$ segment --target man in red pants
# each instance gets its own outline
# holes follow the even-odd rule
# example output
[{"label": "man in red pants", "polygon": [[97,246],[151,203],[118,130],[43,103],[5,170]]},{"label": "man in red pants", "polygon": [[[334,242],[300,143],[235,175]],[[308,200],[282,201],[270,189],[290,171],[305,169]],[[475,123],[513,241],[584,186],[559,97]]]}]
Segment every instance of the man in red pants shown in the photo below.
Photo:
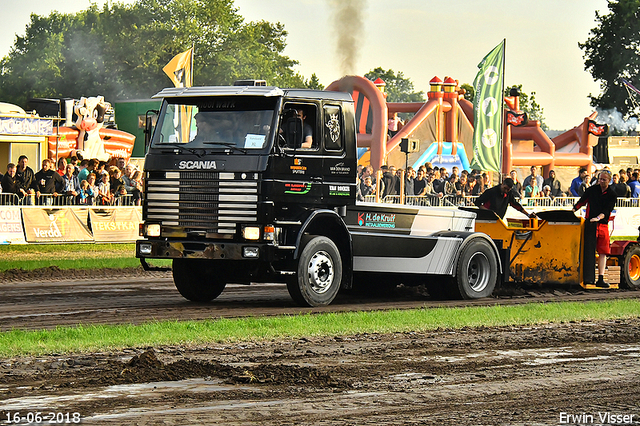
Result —
[{"label": "man in red pants", "polygon": [[609,284],[604,282],[603,277],[606,265],[606,255],[610,254],[610,245],[608,224],[611,213],[615,206],[617,199],[617,195],[609,185],[611,181],[611,174],[607,169],[600,172],[598,179],[598,184],[587,188],[573,208],[574,212],[586,204],[586,219],[591,223],[596,224],[596,249],[599,254],[598,263],[598,279],[595,285],[601,288],[609,288]]}]

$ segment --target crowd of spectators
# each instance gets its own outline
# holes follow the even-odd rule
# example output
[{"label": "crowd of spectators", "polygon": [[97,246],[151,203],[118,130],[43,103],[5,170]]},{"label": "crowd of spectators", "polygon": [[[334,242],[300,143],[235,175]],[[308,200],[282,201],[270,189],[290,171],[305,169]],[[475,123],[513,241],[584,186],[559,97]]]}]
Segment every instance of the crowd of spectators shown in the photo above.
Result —
[{"label": "crowd of spectators", "polygon": [[[440,199],[448,199],[455,203],[466,196],[478,196],[491,185],[489,175],[478,170],[459,170],[458,166],[453,166],[450,173],[445,167],[434,167],[429,162],[415,169],[409,166],[404,174],[402,169],[397,169],[393,166],[382,165],[379,180],[372,166],[358,167],[358,198],[362,200],[367,196],[379,194],[381,198],[400,195],[401,187],[403,187],[405,197],[423,197],[432,201]],[[400,184],[404,175],[404,185]]]},{"label": "crowd of spectators", "polygon": [[[404,174],[404,197],[425,197],[434,201],[438,199],[447,199],[456,204],[465,196],[478,196],[493,185],[487,173],[479,170],[460,170],[454,165],[449,172],[446,167],[434,167],[429,162],[417,168],[408,167],[406,173],[392,166],[383,165],[378,178],[371,165],[358,167],[358,197],[361,201],[367,196],[379,194],[380,198],[400,195],[401,179]],[[531,166],[529,175],[521,182],[515,169],[510,172],[509,177],[514,181],[513,192],[516,199],[537,198],[554,199],[560,197],[580,197],[588,187],[597,184],[596,173],[592,177],[585,168],[581,168],[578,175],[571,183],[570,187],[565,190],[558,179],[554,170],[550,170],[546,178],[542,175],[540,167]],[[612,187],[619,198],[640,198],[640,169],[626,168],[612,175]],[[610,170],[606,167],[602,170]]]},{"label": "crowd of spectators", "polygon": [[[5,174],[0,176],[0,189],[2,194],[16,194],[11,199],[21,204],[52,205],[118,205],[125,196],[131,201],[126,204],[141,205],[143,191],[143,173],[132,164],[128,164],[124,158],[114,158],[109,163],[92,159],[79,161],[75,156],[68,159],[61,158],[56,162],[50,159],[43,159],[39,172],[34,172],[28,164],[29,160],[25,154],[18,157],[18,164],[9,163]],[[2,202],[12,202],[8,199]]]}]

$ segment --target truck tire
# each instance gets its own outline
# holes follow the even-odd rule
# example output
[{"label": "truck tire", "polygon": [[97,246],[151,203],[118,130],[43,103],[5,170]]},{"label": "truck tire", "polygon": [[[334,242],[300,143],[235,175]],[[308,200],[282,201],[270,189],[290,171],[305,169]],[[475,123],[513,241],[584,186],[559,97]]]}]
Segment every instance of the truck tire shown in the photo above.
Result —
[{"label": "truck tire", "polygon": [[631,289],[640,289],[640,246],[636,245],[633,245],[625,252],[621,270],[621,282]]},{"label": "truck tire", "polygon": [[329,238],[322,236],[315,236],[310,238],[304,247],[299,258],[296,275],[286,282],[289,293],[294,301],[301,306],[324,306],[330,304],[336,296],[340,288],[342,276],[342,260],[338,248]]},{"label": "truck tire", "polygon": [[200,260],[180,259],[174,259],[172,264],[174,284],[181,295],[188,300],[195,302],[208,302],[214,299],[220,295],[226,286],[225,274],[222,274],[213,267],[209,262]]},{"label": "truck tire", "polygon": [[498,273],[498,262],[494,251],[489,243],[483,239],[479,238],[475,238],[463,247],[462,251],[459,256],[456,267],[456,274],[453,281],[452,294],[461,299],[474,299],[488,297],[493,293],[497,281]]}]

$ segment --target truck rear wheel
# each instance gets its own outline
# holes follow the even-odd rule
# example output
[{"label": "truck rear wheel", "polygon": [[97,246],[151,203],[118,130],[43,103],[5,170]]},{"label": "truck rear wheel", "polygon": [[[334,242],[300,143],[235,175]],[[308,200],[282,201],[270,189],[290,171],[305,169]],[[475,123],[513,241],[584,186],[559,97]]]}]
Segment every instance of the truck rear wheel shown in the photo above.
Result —
[{"label": "truck rear wheel", "polygon": [[220,295],[226,286],[225,274],[221,274],[221,271],[216,270],[210,262],[197,259],[173,259],[173,278],[176,288],[183,297],[194,302],[208,302],[214,299]]},{"label": "truck rear wheel", "polygon": [[458,260],[456,267],[456,274],[454,278],[452,293],[462,299],[476,299],[490,296],[493,292],[496,284],[498,273],[498,264],[496,256],[492,248],[488,242],[480,238],[476,238],[464,246]]},{"label": "truck rear wheel", "polygon": [[330,304],[334,299],[340,289],[342,274],[342,262],[338,248],[329,238],[322,236],[316,236],[309,239],[302,251],[298,263],[296,276],[287,281],[288,290],[293,300],[301,306],[322,306]]},{"label": "truck rear wheel", "polygon": [[625,283],[628,288],[633,289],[640,289],[640,246],[634,245],[628,249],[625,253],[621,272],[622,276],[622,282]]}]

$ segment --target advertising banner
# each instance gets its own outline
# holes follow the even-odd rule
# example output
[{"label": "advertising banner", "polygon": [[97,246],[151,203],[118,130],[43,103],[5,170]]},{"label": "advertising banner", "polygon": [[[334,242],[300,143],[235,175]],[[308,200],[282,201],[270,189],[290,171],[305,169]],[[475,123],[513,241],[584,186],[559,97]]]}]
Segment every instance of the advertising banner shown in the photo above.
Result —
[{"label": "advertising banner", "polygon": [[111,209],[91,209],[89,212],[90,223],[94,238],[96,242],[131,242],[139,239],[139,225],[142,220],[139,207],[119,207]]},{"label": "advertising banner", "polygon": [[37,136],[44,135],[53,135],[53,120],[34,117],[0,117],[0,134],[7,135],[33,135]]},{"label": "advertising banner", "polygon": [[35,207],[33,208],[23,208],[24,229],[27,242],[90,242],[94,240],[90,231],[77,216],[73,210],[69,209],[61,209],[39,208]]},{"label": "advertising banner", "polygon": [[21,213],[21,208],[17,206],[0,206],[0,244],[22,244],[26,243],[24,236],[24,231],[22,226]]}]

